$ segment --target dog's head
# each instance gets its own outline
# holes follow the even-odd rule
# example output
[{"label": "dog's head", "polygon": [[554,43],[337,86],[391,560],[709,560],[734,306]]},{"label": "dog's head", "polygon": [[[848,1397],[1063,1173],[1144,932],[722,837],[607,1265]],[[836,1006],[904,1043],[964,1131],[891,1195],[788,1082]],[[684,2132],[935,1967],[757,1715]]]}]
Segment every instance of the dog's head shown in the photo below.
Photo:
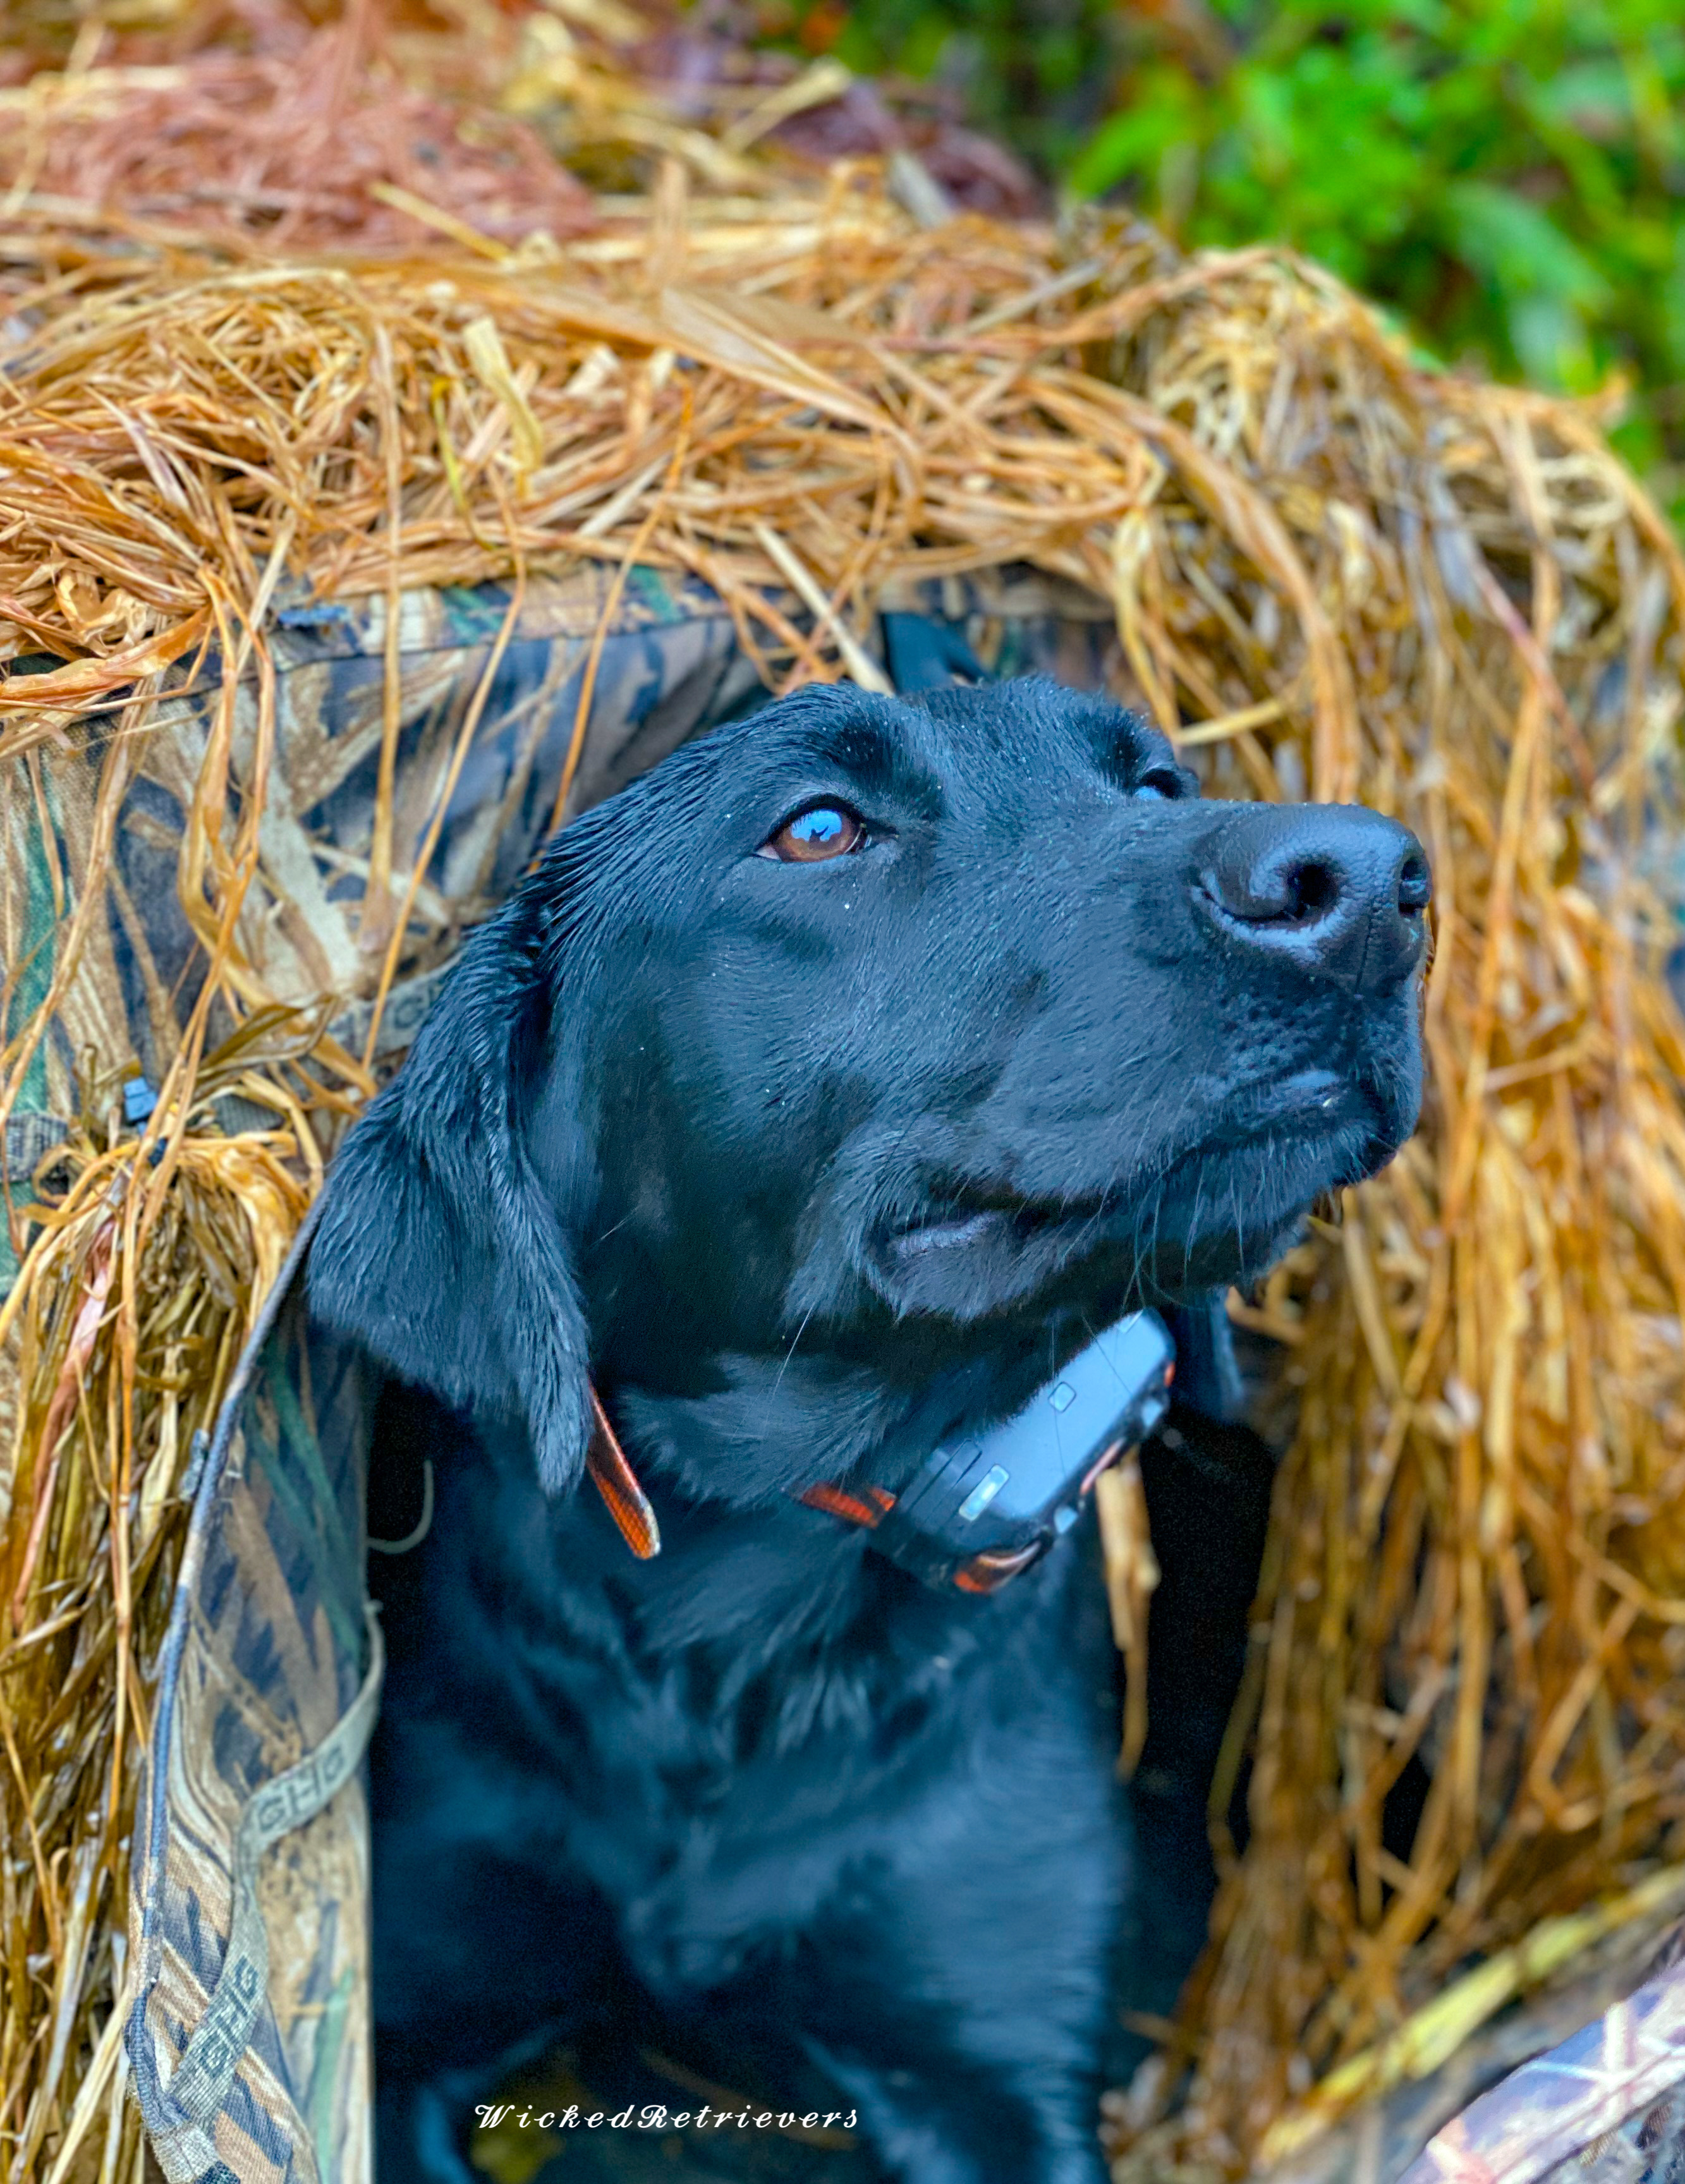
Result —
[{"label": "dog's head", "polygon": [[1051,1323],[1098,1327],[1137,1302],[1168,1302],[1261,1269],[1319,1194],[1373,1173],[1414,1128],[1421,1085],[1417,1006],[1429,876],[1407,831],[1359,808],[1205,803],[1163,738],[1112,704],[1034,680],[900,700],[816,687],[697,742],[567,829],[500,916],[472,939],[404,1069],[352,1134],[330,1179],[310,1277],[315,1306],[405,1378],[528,1422],[547,1485],[576,1477],[587,1438],[587,1365],[606,1356],[617,1379],[682,1390],[720,1357],[817,1351],[928,1372]]}]

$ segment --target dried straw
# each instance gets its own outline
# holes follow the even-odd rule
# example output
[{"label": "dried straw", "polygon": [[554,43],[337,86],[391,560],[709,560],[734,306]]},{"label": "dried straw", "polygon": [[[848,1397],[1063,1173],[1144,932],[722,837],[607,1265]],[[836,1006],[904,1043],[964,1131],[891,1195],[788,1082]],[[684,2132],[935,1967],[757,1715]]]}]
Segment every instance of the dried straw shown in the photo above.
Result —
[{"label": "dried straw", "polygon": [[153,1665],[170,1612],[189,1473],[260,1301],[309,1200],[297,1173],[300,1135],[184,1136],[157,1221],[138,1228],[135,1146],[74,1136],[64,1155],[68,1186],[47,1214],[23,1276],[0,1311],[0,1342],[16,1326],[21,1394],[3,1563],[5,1642],[0,1658],[8,1791],[1,1807],[5,2013],[0,2042],[13,2176],[62,2176],[81,2144],[99,2155],[89,2175],[138,2175],[138,2111],[126,2107],[115,2042],[94,2037],[120,1982],[126,1910],[120,1850],[133,1813],[133,1753],[147,1746]]},{"label": "dried straw", "polygon": [[[769,683],[839,673],[879,602],[916,581],[1023,562],[1074,584],[1116,623],[1116,683],[1177,734],[1219,794],[1361,797],[1423,833],[1441,889],[1426,1019],[1433,1081],[1421,1135],[1236,1312],[1278,1337],[1303,1393],[1298,1435],[1280,1475],[1246,1685],[1213,1797],[1217,1814],[1253,1753],[1245,1853],[1227,1846],[1211,1947],[1184,2007],[1182,2108],[1153,2146],[1231,2170],[1288,2147],[1397,2068],[1398,2028],[1472,1959],[1504,1950],[1518,1985],[1565,1943],[1527,1939],[1685,1851],[1685,1039],[1658,970],[1671,932],[1655,897],[1654,830],[1676,824],[1685,563],[1584,409],[1414,370],[1366,309],[1319,271],[1269,251],[1183,261],[1143,232],[1097,221],[1059,233],[965,220],[923,231],[858,167],[813,188],[709,192],[706,161],[677,129],[648,198],[599,201],[591,232],[376,259],[202,242],[56,201],[16,207],[0,287],[15,333],[0,398],[0,658],[48,652],[62,664],[5,685],[0,782],[24,796],[61,739],[108,738],[108,813],[153,679],[215,637],[222,673],[267,677],[262,612],[281,574],[338,597],[596,560],[692,572],[719,588]],[[205,999],[146,1139],[79,1136],[7,1313],[22,1346],[0,1674],[7,1733],[0,2114],[20,2177],[71,2119],[114,2117],[109,1920],[153,1645],[180,1521],[179,1469],[311,1182],[311,1147],[368,1080],[271,1015],[238,941],[268,747],[260,733],[231,820],[220,732],[182,865],[217,1000],[272,1044],[243,1069],[293,1106],[291,1137],[220,1142],[204,1131]],[[58,986],[0,1048],[0,1106],[14,1097],[75,956],[75,905],[59,935]],[[1433,1780],[1409,1851],[1382,1841],[1386,1795],[1414,1753]],[[94,900],[105,852],[96,844],[76,902]],[[434,227],[472,225],[458,203],[432,203]],[[1130,2103],[1120,2143],[1163,2101]]]}]

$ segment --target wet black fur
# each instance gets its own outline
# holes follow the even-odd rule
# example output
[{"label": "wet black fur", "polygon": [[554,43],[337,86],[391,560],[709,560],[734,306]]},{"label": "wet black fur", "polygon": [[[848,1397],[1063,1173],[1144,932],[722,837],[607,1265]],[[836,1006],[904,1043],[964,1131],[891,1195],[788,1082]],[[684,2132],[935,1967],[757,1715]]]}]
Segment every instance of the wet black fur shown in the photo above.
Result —
[{"label": "wet black fur", "polygon": [[[1205,1290],[1265,1267],[1315,1195],[1382,1164],[1414,1123],[1420,1084],[1414,959],[1343,983],[1214,924],[1202,875],[1272,814],[1198,800],[1163,739],[1108,704],[1029,681],[906,701],[816,688],[690,745],[566,830],[502,914],[472,940],[401,1074],[351,1136],[334,1170],[310,1273],[314,1307],[395,1370],[378,1456],[416,1507],[423,1455],[435,1462],[438,1507],[427,1544],[386,1577],[392,1668],[374,1763],[376,1968],[385,2179],[418,2176],[409,2097],[432,2071],[488,2056],[542,2019],[577,2024],[630,1981],[673,2008],[759,2013],[797,2036],[857,2106],[890,2169],[922,2184],[1098,2184],[1096,2059],[1120,1911],[1151,1920],[1152,1892],[1116,1801],[1105,1611],[1076,1544],[989,1601],[928,1593],[795,1493],[820,1479],[898,1483],[944,1429],[1007,1415],[1077,1346],[1130,1306]],[[664,1552],[639,1565],[582,1478],[589,1367],[659,1512]],[[756,854],[790,812],[827,796],[861,811],[872,832],[856,855],[805,866]]]}]

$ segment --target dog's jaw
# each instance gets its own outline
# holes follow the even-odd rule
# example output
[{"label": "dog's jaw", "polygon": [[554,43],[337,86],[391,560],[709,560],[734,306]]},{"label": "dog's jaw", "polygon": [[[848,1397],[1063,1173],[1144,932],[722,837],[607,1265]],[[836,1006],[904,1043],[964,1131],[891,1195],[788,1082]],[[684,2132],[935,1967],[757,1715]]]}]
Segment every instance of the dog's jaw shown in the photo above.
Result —
[{"label": "dog's jaw", "polygon": [[887,1152],[865,1132],[856,1156],[844,1156],[817,1186],[784,1307],[784,1326],[822,1344],[829,1334],[891,1318],[923,1323],[934,1344],[946,1322],[964,1351],[985,1323],[1026,1323],[1063,1312],[1096,1328],[1129,1308],[1177,1304],[1214,1289],[1246,1282],[1266,1268],[1319,1197],[1370,1176],[1390,1160],[1414,1121],[1414,1100],[1372,1091],[1363,1070],[1308,1067],[1267,1085],[1241,1088],[1216,1106],[1200,1134],[1158,1147],[1152,1160],[1115,1164],[1124,1179],[1088,1190],[1035,1193],[991,1173],[934,1157],[934,1141],[903,1139]]}]

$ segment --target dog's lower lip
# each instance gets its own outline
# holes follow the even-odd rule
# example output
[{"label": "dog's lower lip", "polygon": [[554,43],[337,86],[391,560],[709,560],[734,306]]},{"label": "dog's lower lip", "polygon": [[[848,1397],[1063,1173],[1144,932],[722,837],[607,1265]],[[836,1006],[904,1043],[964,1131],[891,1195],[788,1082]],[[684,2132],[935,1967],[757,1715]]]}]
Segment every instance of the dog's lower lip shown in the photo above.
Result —
[{"label": "dog's lower lip", "polygon": [[940,1200],[927,1212],[891,1233],[886,1241],[897,1256],[960,1248],[991,1240],[1009,1240],[1020,1245],[1065,1223],[1091,1220],[1102,1207],[1098,1201],[1053,1204],[1001,1194],[996,1203],[990,1190],[981,1204],[968,1192],[945,1204]]},{"label": "dog's lower lip", "polygon": [[981,1211],[960,1217],[923,1223],[897,1232],[891,1240],[897,1252],[909,1253],[957,1247],[977,1241],[1008,1221],[1009,1216],[1000,1211]]},{"label": "dog's lower lip", "polygon": [[1324,1111],[1342,1104],[1350,1091],[1345,1079],[1327,1069],[1312,1068],[1296,1072],[1281,1082],[1278,1092],[1285,1102],[1296,1106],[1310,1106]]},{"label": "dog's lower lip", "polygon": [[1253,1100],[1236,1113],[1228,1130],[1218,1132],[1218,1142],[1241,1143],[1258,1138],[1273,1139],[1297,1131],[1310,1133],[1345,1128],[1370,1112],[1372,1103],[1362,1087],[1346,1076],[1324,1068],[1305,1068],[1260,1088]]},{"label": "dog's lower lip", "polygon": [[[1019,1197],[1003,1184],[952,1179],[938,1187],[928,1210],[884,1235],[879,1246],[901,1261],[993,1241],[1022,1245],[1048,1240],[1052,1231],[1092,1227],[1117,1201],[1107,1195],[1059,1201]],[[1271,1083],[1266,1105],[1249,1115],[1235,1117],[1227,1129],[1190,1154],[1240,1150],[1299,1130],[1308,1137],[1346,1130],[1366,1104],[1360,1090],[1347,1076],[1325,1067],[1307,1066]]]}]

